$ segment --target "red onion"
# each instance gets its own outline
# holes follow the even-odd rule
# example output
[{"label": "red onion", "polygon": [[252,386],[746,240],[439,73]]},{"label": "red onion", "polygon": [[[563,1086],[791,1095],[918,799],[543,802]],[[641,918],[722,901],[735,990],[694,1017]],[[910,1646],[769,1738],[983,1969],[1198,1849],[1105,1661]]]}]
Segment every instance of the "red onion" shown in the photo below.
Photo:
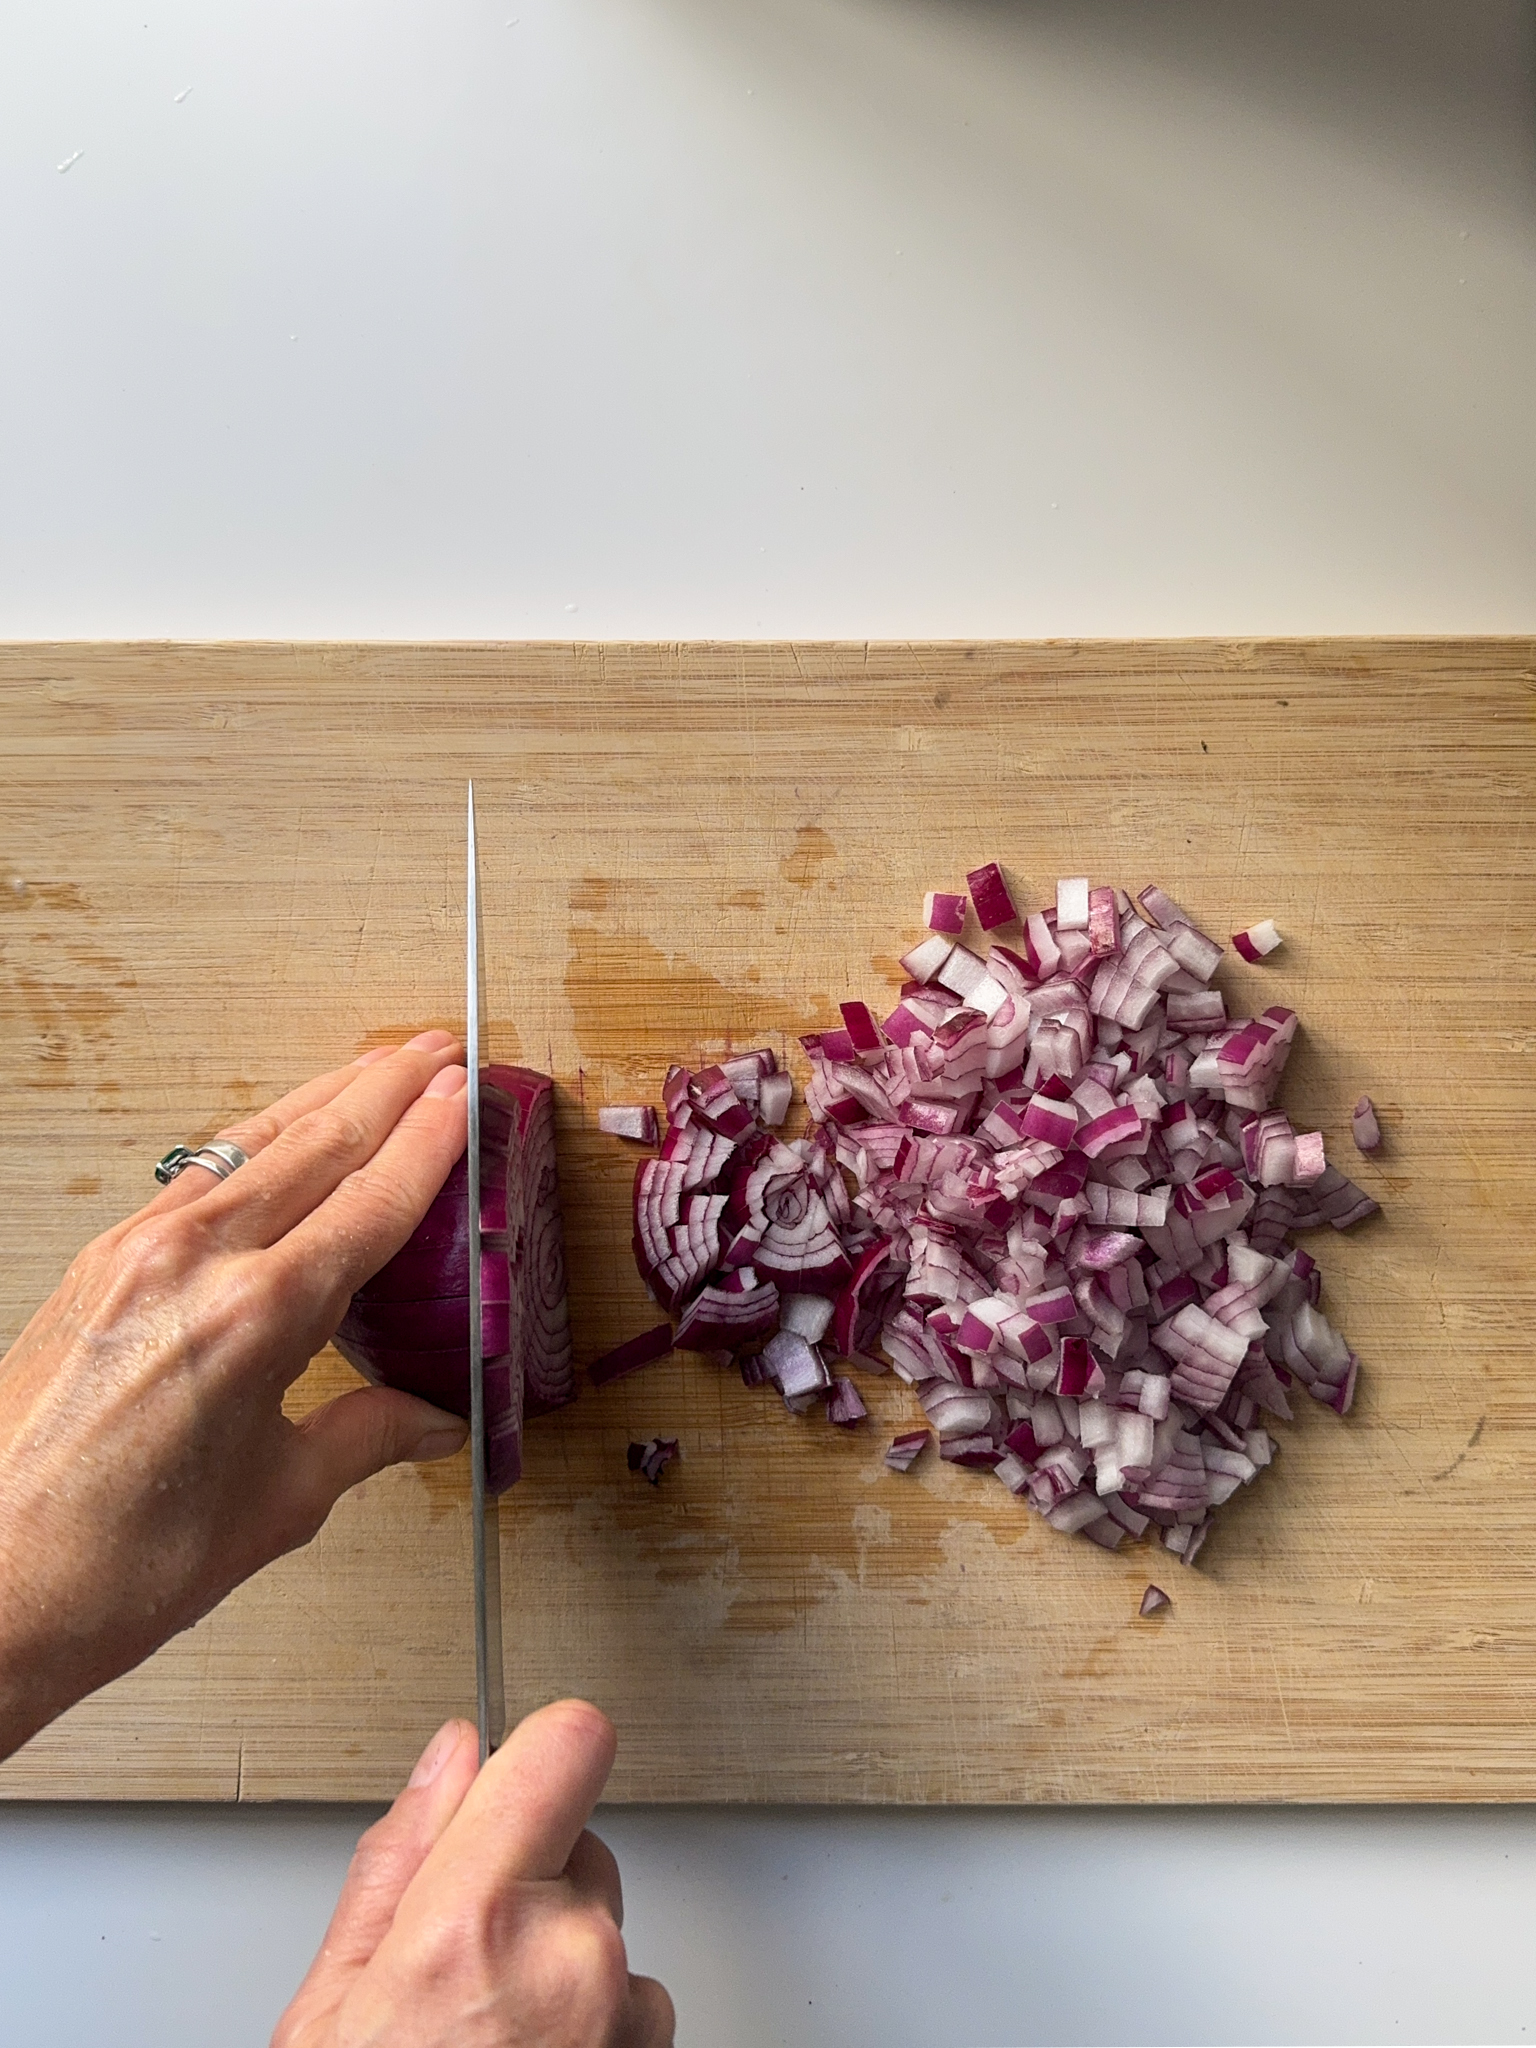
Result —
[{"label": "red onion", "polygon": [[1272,920],[1267,919],[1232,935],[1231,942],[1242,958],[1251,963],[1256,963],[1276,950],[1282,943],[1281,935]]},{"label": "red onion", "polygon": [[1355,1144],[1362,1153],[1372,1152],[1380,1146],[1382,1135],[1376,1112],[1370,1096],[1365,1095],[1358,1100],[1352,1114],[1352,1131]]},{"label": "red onion", "polygon": [[968,889],[981,927],[989,932],[1015,921],[1017,913],[1001,869],[996,863],[988,863],[967,875]]},{"label": "red onion", "polygon": [[601,1132],[653,1145],[657,1142],[658,1130],[655,1109],[649,1105],[639,1106],[616,1106],[600,1108],[598,1114],[598,1127]]},{"label": "red onion", "polygon": [[835,1377],[832,1382],[831,1391],[827,1404],[827,1417],[832,1423],[851,1428],[867,1416],[868,1411],[851,1377]]},{"label": "red onion", "polygon": [[1144,1618],[1172,1605],[1170,1596],[1161,1588],[1153,1584],[1148,1584],[1143,1594],[1139,1609],[1139,1615]]},{"label": "red onion", "polygon": [[602,1385],[624,1376],[669,1354],[674,1348],[671,1323],[663,1323],[615,1348],[592,1363],[587,1370],[592,1385]]},{"label": "red onion", "polygon": [[924,901],[923,922],[931,932],[958,935],[964,927],[967,897],[963,895],[929,892]]},{"label": "red onion", "polygon": [[627,1456],[628,1469],[632,1472],[640,1471],[653,1487],[658,1485],[662,1471],[679,1453],[679,1440],[656,1437],[643,1444],[632,1442],[628,1445]]},{"label": "red onion", "polygon": [[1086,929],[1089,923],[1090,903],[1090,885],[1087,877],[1062,878],[1058,881],[1055,922],[1055,928],[1058,938],[1067,933]]},{"label": "red onion", "polygon": [[918,1456],[931,1440],[931,1432],[926,1429],[900,1433],[894,1438],[884,1454],[884,1463],[893,1470],[904,1472],[909,1470]]},{"label": "red onion", "polygon": [[[1327,1223],[1342,1229],[1375,1212],[1373,1200],[1326,1162],[1321,1132],[1298,1132],[1273,1104],[1299,1024],[1283,1005],[1232,1018],[1212,979],[1223,949],[1157,886],[1131,896],[1081,876],[1058,883],[1054,906],[1026,916],[1021,950],[995,943],[985,956],[955,941],[954,909],[924,904],[933,931],[901,962],[908,979],[888,1016],[850,997],[835,1028],[806,1033],[808,1130],[789,1144],[775,1137],[791,1088],[769,1054],[741,1055],[695,1074],[674,1067],[663,1084],[667,1138],[636,1176],[635,1254],[652,1293],[677,1316],[677,1344],[738,1359],[747,1386],[772,1382],[796,1413],[824,1401],[834,1422],[858,1421],[865,1404],[835,1361],[895,1374],[914,1388],[946,1461],[993,1474],[1055,1527],[1111,1548],[1152,1535],[1188,1564],[1202,1547],[1212,1512],[1271,1462],[1276,1442],[1259,1417],[1288,1418],[1295,1384],[1342,1415],[1352,1402],[1359,1361],[1319,1308],[1320,1274],[1289,1233]],[[983,929],[1018,911],[995,863],[966,878]],[[929,1435],[899,1435],[885,1462],[906,1470]]]},{"label": "red onion", "polygon": [[[553,1085],[548,1078],[521,1067],[489,1066],[481,1070],[481,1278],[487,1424],[487,1485],[498,1494],[520,1477],[523,1415],[542,1413],[573,1399],[574,1390],[553,1127]],[[339,1351],[368,1379],[407,1390],[466,1420],[469,1412],[467,1162],[461,1157],[408,1245],[354,1296],[334,1340]]]}]

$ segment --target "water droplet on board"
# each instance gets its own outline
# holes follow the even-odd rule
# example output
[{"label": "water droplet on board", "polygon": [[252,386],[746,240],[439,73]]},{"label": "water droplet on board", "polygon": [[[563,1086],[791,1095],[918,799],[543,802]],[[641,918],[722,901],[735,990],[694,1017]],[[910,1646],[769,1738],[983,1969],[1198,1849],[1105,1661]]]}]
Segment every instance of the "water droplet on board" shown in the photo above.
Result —
[{"label": "water droplet on board", "polygon": [[187,99],[193,89],[190,85],[177,93],[173,96],[175,104],[181,104]]},{"label": "water droplet on board", "polygon": [[83,150],[77,150],[55,167],[59,173],[67,173],[75,163],[79,161],[84,154]]}]

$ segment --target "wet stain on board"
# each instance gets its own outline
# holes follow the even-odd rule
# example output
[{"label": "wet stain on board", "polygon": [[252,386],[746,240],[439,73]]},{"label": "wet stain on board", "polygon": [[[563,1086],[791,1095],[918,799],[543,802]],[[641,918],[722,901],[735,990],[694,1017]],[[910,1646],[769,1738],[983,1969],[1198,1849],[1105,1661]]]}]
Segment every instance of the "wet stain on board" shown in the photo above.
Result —
[{"label": "wet stain on board", "polygon": [[88,912],[91,906],[77,885],[70,883],[46,883],[30,882],[14,871],[0,885],[0,911],[14,911],[46,909],[71,913]]},{"label": "wet stain on board", "polygon": [[799,888],[808,888],[818,881],[826,864],[835,854],[834,844],[825,831],[815,826],[803,826],[797,831],[794,849],[779,862],[780,873],[785,881]]}]

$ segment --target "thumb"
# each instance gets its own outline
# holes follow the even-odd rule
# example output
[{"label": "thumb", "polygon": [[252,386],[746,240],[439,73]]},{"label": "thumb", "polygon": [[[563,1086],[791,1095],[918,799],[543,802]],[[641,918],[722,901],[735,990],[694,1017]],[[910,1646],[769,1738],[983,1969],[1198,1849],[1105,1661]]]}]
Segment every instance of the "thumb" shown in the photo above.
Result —
[{"label": "thumb", "polygon": [[468,1424],[420,1399],[396,1389],[365,1386],[338,1397],[297,1425],[306,1493],[319,1523],[343,1492],[387,1466],[402,1461],[429,1461],[453,1455],[468,1439]]},{"label": "thumb", "polygon": [[479,1768],[476,1730],[463,1720],[447,1722],[424,1751],[409,1782],[387,1813],[360,1838],[322,1947],[273,2037],[273,2048],[303,2048],[326,2039],[330,2019],[390,1928],[402,1895],[457,1811]]}]

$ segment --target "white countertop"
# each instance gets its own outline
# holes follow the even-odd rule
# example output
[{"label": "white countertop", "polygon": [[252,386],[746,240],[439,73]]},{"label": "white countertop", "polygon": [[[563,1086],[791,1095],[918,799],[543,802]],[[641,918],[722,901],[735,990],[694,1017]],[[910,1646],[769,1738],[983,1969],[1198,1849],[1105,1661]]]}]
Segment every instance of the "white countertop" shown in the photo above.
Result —
[{"label": "white countertop", "polygon": [[[0,19],[0,637],[900,637],[1536,631],[1536,27],[1515,0],[989,0],[224,0],[11,0]],[[604,1817],[627,1874],[634,1959],[675,1991],[682,2048],[979,2048],[1038,2041],[1519,2040],[1536,2018],[1528,1964],[1536,1817],[1524,1811],[850,1813],[652,1809]],[[361,1811],[0,1810],[0,2038],[36,2048],[255,2048],[316,1945]]]}]

